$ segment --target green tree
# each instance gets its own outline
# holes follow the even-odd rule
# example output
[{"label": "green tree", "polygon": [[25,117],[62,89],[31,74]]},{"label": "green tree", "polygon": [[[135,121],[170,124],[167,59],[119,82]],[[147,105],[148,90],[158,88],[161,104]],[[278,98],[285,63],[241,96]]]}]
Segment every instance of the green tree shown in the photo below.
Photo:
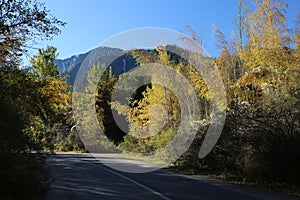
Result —
[{"label": "green tree", "polygon": [[119,128],[113,118],[110,103],[111,99],[111,95],[114,85],[117,80],[112,73],[112,68],[106,69],[105,64],[96,63],[92,65],[88,72],[86,80],[88,82],[81,88],[74,88],[76,89],[73,93],[73,98],[76,98],[75,105],[74,113],[75,113],[78,126],[81,130],[81,138],[85,143],[88,150],[95,152],[108,152],[115,151],[114,144],[116,144],[122,140],[124,133]]},{"label": "green tree", "polygon": [[54,78],[58,76],[58,68],[55,64],[54,66],[54,62],[58,57],[57,49],[55,47],[51,47],[49,46],[45,49],[40,49],[38,50],[38,54],[33,56],[30,61],[30,63],[33,69],[38,75],[40,77],[46,78],[49,77],[54,77]]},{"label": "green tree", "polygon": [[[108,138],[116,144],[117,144],[122,141],[125,134],[118,126],[115,121],[113,117],[113,113],[111,112],[115,112],[111,109],[111,96],[115,85],[117,81],[117,78],[115,78],[112,72],[112,68],[110,67],[107,69],[103,69],[103,72],[100,77],[98,81],[96,95],[95,93],[96,99],[96,110],[99,121],[100,125],[101,124],[105,134]],[[90,73],[93,73],[92,69]],[[98,68],[101,66],[97,66]],[[102,66],[103,67],[106,65]]]}]

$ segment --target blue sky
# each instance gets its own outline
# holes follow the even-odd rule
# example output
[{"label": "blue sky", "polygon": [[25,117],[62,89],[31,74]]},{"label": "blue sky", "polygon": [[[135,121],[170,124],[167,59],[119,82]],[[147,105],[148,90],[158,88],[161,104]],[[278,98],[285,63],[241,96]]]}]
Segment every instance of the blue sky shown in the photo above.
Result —
[{"label": "blue sky", "polygon": [[[49,45],[57,47],[60,55],[59,58],[66,58],[72,55],[86,52],[97,46],[103,41],[112,36],[124,31],[136,28],[149,27],[158,27],[172,29],[181,32],[185,32],[184,26],[188,25],[195,29],[202,38],[205,48],[210,55],[215,56],[219,55],[219,50],[215,47],[212,35],[212,24],[215,24],[228,38],[233,28],[233,21],[237,15],[237,9],[239,0],[228,0],[224,1],[220,0],[155,0],[148,1],[138,0],[130,0],[126,1],[118,0],[87,0],[83,1],[65,0],[44,0],[46,6],[51,12],[55,16],[68,23],[66,27],[62,28],[62,33],[50,41],[40,43],[39,47],[45,47]],[[286,0],[285,2],[289,4],[287,11],[287,21],[289,27],[294,27],[294,21],[296,17],[296,13],[299,12],[300,4],[299,0]]]}]

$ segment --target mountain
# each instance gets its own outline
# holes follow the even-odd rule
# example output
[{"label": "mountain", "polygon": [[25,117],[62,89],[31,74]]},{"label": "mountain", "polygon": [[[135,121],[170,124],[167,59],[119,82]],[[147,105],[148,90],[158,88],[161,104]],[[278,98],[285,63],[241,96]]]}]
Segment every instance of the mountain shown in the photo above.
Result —
[{"label": "mountain", "polygon": [[[83,76],[76,80],[83,84],[87,81],[78,79],[86,77],[91,65],[99,63],[103,64],[107,67],[112,67],[113,74],[117,77],[121,74],[130,70],[137,66],[136,61],[131,54],[124,50],[118,48],[102,47],[98,47],[88,52],[78,55],[74,55],[69,58],[55,60],[55,63],[58,67],[60,73],[69,75],[67,81],[73,86],[78,72]],[[170,54],[170,58],[173,62],[177,63],[181,60],[185,60],[190,57],[191,50],[184,49],[175,45],[166,45],[167,52]],[[158,52],[154,49],[141,49],[145,55],[149,55],[152,53],[157,56]],[[212,60],[204,54],[206,59]]]},{"label": "mountain", "polygon": [[[113,73],[116,77],[123,73],[128,71],[137,66],[135,59],[131,55],[126,53],[126,51],[117,48],[103,47],[99,47],[97,48],[85,53],[77,55],[74,55],[69,58],[63,59],[58,59],[54,62],[58,67],[59,72],[62,74],[67,74],[68,76],[67,82],[74,86],[74,84],[78,71],[81,70],[80,73],[87,73],[86,66],[90,66],[92,64],[97,64],[95,63],[89,63],[90,61],[95,62],[105,63],[106,66],[111,66]],[[82,63],[84,65],[81,67]]]}]

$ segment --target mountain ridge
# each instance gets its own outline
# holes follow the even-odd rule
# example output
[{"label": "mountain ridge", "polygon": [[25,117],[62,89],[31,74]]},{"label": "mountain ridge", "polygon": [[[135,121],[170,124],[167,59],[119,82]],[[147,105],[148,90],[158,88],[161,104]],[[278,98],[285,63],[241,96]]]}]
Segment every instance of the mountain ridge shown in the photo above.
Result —
[{"label": "mountain ridge", "polygon": [[[59,73],[68,75],[67,82],[72,85],[74,85],[77,74],[79,73],[82,75],[80,78],[86,77],[89,69],[92,65],[97,63],[104,64],[107,68],[111,66],[113,74],[117,77],[121,74],[129,71],[137,66],[137,62],[133,55],[126,50],[121,49],[117,48],[107,47],[104,46],[93,49],[87,52],[72,56],[68,58],[55,60],[54,64],[58,66]],[[170,56],[171,60],[178,62],[183,59],[183,60],[187,60],[191,51],[187,49],[182,48],[175,45],[166,45],[166,49]],[[156,49],[134,49],[137,50],[152,51],[157,53]],[[85,80],[79,80],[79,82],[84,83],[87,81]],[[211,59],[211,58],[204,55],[205,58]]]},{"label": "mountain ridge", "polygon": [[[79,71],[82,64],[86,65],[95,64],[93,63],[83,63],[91,60],[95,61],[96,60],[106,64],[106,66],[111,66],[113,73],[116,77],[123,73],[128,71],[137,66],[136,62],[132,55],[126,53],[126,51],[121,49],[108,47],[99,47],[82,54],[74,55],[68,58],[55,60],[54,63],[58,68],[59,74],[65,74],[68,76],[67,81],[69,84],[74,85],[77,74]],[[97,59],[92,58],[88,58],[88,56],[97,53]],[[110,57],[115,56],[113,59]],[[83,73],[83,70],[80,72]]]}]

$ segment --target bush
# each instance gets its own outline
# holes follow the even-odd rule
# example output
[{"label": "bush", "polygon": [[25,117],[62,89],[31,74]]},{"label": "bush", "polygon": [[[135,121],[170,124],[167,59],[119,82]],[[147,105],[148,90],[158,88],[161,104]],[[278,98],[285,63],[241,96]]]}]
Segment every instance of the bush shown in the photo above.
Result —
[{"label": "bush", "polygon": [[129,152],[145,153],[148,152],[155,152],[155,151],[165,147],[173,138],[176,135],[177,131],[177,127],[173,127],[166,130],[162,131],[155,135],[151,137],[145,138],[134,138],[136,137],[130,135],[126,135],[123,142],[119,144],[119,148]]},{"label": "bush", "polygon": [[0,175],[1,179],[0,186],[0,199],[6,200],[11,199],[17,200],[20,199],[29,199],[33,200],[38,199],[42,199],[46,189],[45,181],[46,177],[46,173],[44,169],[44,164],[45,158],[42,154],[22,153],[12,154],[8,158],[6,153],[6,155],[1,154],[0,159],[1,164],[0,167]]},{"label": "bush", "polygon": [[[197,136],[187,152],[183,155],[174,163],[177,168],[198,173],[207,173],[224,175],[228,178],[232,178],[239,181],[262,182],[278,182],[287,184],[300,185],[300,142],[299,123],[295,121],[290,122],[284,119],[291,113],[290,119],[297,119],[297,114],[295,106],[288,106],[279,108],[279,104],[271,103],[269,105],[275,106],[276,110],[269,107],[262,109],[253,108],[253,106],[247,105],[238,105],[232,108],[228,113],[222,133],[216,145],[210,153],[203,159],[198,159],[198,153],[206,132],[205,129],[199,131]],[[290,128],[284,129],[285,125]],[[292,122],[293,126],[289,126]]]}]

